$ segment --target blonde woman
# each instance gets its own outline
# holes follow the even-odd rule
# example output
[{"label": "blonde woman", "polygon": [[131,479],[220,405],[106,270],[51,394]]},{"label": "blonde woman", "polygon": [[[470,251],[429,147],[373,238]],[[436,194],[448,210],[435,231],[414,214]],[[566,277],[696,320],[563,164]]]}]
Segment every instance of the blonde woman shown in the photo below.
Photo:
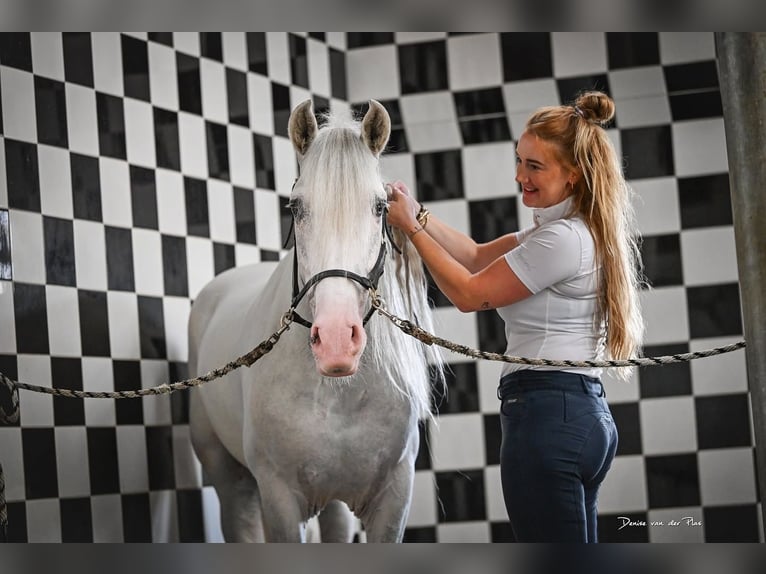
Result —
[{"label": "blonde woman", "polygon": [[[638,303],[640,255],[636,244],[629,193],[617,155],[603,127],[614,115],[614,102],[600,91],[581,94],[573,105],[540,108],[530,117],[516,146],[516,180],[520,185],[524,205],[533,209],[534,226],[480,244],[437,219],[413,199],[402,182],[389,185],[389,222],[406,233],[421,256],[440,290],[463,312],[496,309],[506,324],[507,355],[578,360],[624,359],[636,355],[642,342],[643,326]],[[504,499],[514,533],[518,541],[569,542],[597,542],[597,493],[615,455],[618,437],[597,368],[565,368],[504,364],[498,392],[502,423],[501,471]]]}]

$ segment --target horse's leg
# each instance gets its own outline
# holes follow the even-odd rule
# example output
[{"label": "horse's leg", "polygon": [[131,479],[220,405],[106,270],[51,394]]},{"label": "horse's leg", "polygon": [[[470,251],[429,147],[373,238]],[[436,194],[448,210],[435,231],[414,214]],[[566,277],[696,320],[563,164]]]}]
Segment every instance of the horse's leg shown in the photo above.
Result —
[{"label": "horse's leg", "polygon": [[215,488],[219,499],[221,512],[221,524],[224,537],[227,542],[262,542],[264,538],[261,516],[261,502],[257,483],[250,471],[230,455],[213,431],[198,393],[192,391],[190,403],[190,426],[192,443],[196,454]]},{"label": "horse's leg", "polygon": [[305,512],[301,508],[295,494],[285,482],[279,478],[276,473],[264,472],[261,464],[259,476],[259,482],[261,486],[262,500],[263,525],[266,542],[306,542],[306,525],[304,521]]},{"label": "horse's leg", "polygon": [[332,499],[320,513],[318,517],[320,528],[321,542],[352,542],[354,533],[354,517],[347,505],[341,501]]},{"label": "horse's leg", "polygon": [[361,518],[365,530],[367,542],[401,542],[403,537],[410,506],[414,476],[414,468],[411,462],[406,458],[393,470],[387,487],[375,496],[367,506],[368,510]]}]

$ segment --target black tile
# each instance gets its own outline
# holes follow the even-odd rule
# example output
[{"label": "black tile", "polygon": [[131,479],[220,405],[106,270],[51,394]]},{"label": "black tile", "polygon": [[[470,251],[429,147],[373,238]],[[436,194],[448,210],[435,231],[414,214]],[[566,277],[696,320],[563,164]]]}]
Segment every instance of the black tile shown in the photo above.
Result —
[{"label": "black tile", "polygon": [[756,504],[748,505],[713,507],[703,507],[703,521],[705,532],[705,542],[721,543],[728,542],[751,542],[755,543],[759,542],[758,508]]},{"label": "black tile", "polygon": [[227,67],[226,71],[227,93],[227,98],[229,114],[229,122],[249,128],[249,109],[247,83],[247,78],[245,73]]},{"label": "black tile", "polygon": [[151,426],[146,428],[146,448],[150,490],[175,489],[175,482],[172,427],[168,426]]},{"label": "black tile", "polygon": [[51,217],[43,216],[43,229],[45,249],[46,283],[57,285],[76,286],[74,245],[73,224],[72,220],[67,220]]},{"label": "black tile", "polygon": [[40,212],[41,208],[37,149],[37,145],[6,138],[4,142],[5,146],[6,177],[8,197],[9,208]]},{"label": "black tile", "polygon": [[45,287],[41,285],[37,285],[15,282],[13,286],[14,292],[13,296],[16,342],[16,349],[18,353],[40,353],[49,354],[48,322]]},{"label": "black tile", "polygon": [[308,36],[311,38],[318,40],[322,42],[326,42],[326,33],[324,32],[308,32]]},{"label": "black tile", "polygon": [[415,169],[419,199],[423,202],[448,199],[458,199],[464,197],[462,163],[460,150],[450,150],[438,152],[415,154]]},{"label": "black tile", "polygon": [[481,116],[493,114],[505,114],[505,108],[502,92],[500,88],[488,88],[490,89],[473,90],[453,93],[453,96],[457,115],[459,120],[470,119],[476,116]]},{"label": "black tile", "polygon": [[719,117],[723,116],[723,111],[720,91],[715,90],[713,91],[708,91],[685,94],[675,94],[669,96],[671,115],[674,121],[678,121],[702,118]]},{"label": "black tile", "polygon": [[561,103],[568,104],[574,102],[579,95],[585,91],[597,90],[609,94],[610,90],[608,78],[607,74],[596,74],[586,76],[556,79],[559,95]]},{"label": "black tile", "polygon": [[346,61],[346,53],[334,48],[329,48],[329,55],[330,76],[331,84],[331,96],[338,99],[347,100],[347,84]]},{"label": "black tile", "polygon": [[162,240],[163,272],[165,295],[187,297],[188,293],[187,258],[186,251],[186,243],[184,237],[178,237],[163,235]]},{"label": "black tile", "polygon": [[67,148],[68,144],[68,136],[66,102],[64,83],[36,75],[34,82],[37,132],[38,143]]},{"label": "black tile", "polygon": [[7,504],[7,511],[8,519],[7,524],[8,530],[8,535],[7,542],[12,543],[28,543],[27,527],[26,504],[24,501],[13,502],[9,501]]},{"label": "black tile", "polygon": [[505,333],[505,327],[504,323],[496,311],[484,311],[476,314],[478,336],[480,349],[489,352],[504,353],[506,349],[507,343]]},{"label": "black tile", "polygon": [[502,432],[499,414],[483,414],[484,439],[486,462],[487,465],[500,465],[500,451],[502,439]]},{"label": "black tile", "polygon": [[23,70],[28,72],[32,72],[32,64],[31,41],[30,32],[0,32],[0,64],[6,66]]},{"label": "black tile", "polygon": [[205,542],[204,521],[202,498],[202,491],[198,489],[192,490],[180,490],[176,491],[176,497],[178,517],[179,533],[179,542]]},{"label": "black tile", "polygon": [[109,324],[106,292],[78,290],[78,300],[81,344],[83,356],[99,356],[106,357],[110,356]]},{"label": "black tile", "polygon": [[229,244],[215,243],[213,244],[214,266],[214,273],[217,275],[228,269],[235,267],[236,263],[234,246]]},{"label": "black tile", "polygon": [[289,87],[278,83],[272,82],[272,100],[274,119],[274,133],[279,136],[288,137],[288,133],[287,129],[289,118],[291,112],[290,93]]},{"label": "black tile", "polygon": [[490,522],[490,540],[495,543],[502,542],[517,542],[513,530],[509,522]]},{"label": "black tile", "polygon": [[508,82],[541,78],[553,77],[551,38],[548,32],[536,33],[515,33],[500,33],[504,77],[504,81]]},{"label": "black tile", "polygon": [[56,460],[55,436],[53,428],[22,428],[21,432],[24,474],[25,498],[30,499],[56,498],[58,494],[58,474]]},{"label": "black tile", "polygon": [[157,196],[154,170],[130,165],[130,172],[131,196],[133,222],[135,227],[152,229],[157,230],[159,227],[158,223]]},{"label": "black tile", "polygon": [[415,462],[415,470],[427,470],[431,468],[430,449],[430,441],[428,427],[431,423],[425,420],[421,420],[418,427],[419,437],[419,450]]},{"label": "black tile", "polygon": [[253,133],[253,140],[254,158],[256,177],[256,188],[275,190],[275,169],[271,137]]},{"label": "black tile", "polygon": [[659,65],[660,61],[658,32],[637,32],[632,33],[622,32],[606,32],[608,63],[609,69],[627,68],[644,66]]},{"label": "black tile", "polygon": [[102,93],[96,93],[100,156],[103,155],[120,159],[126,159],[125,123],[123,102],[122,98]]},{"label": "black tile", "polygon": [[206,181],[189,177],[184,177],[185,200],[187,227],[188,234],[194,236],[209,237],[210,233],[207,188]]},{"label": "black tile", "polygon": [[380,45],[393,44],[395,39],[394,32],[348,32],[346,35],[346,45],[348,50],[352,49]]},{"label": "black tile", "polygon": [[[691,395],[692,389],[690,364],[686,361],[655,366],[639,367],[638,372],[641,398],[650,398]],[[643,350],[645,356],[652,357],[689,353],[689,343],[646,346]]]},{"label": "black tile", "polygon": [[246,32],[246,40],[248,56],[248,67],[249,71],[257,73],[267,77],[268,73],[268,62],[266,40],[266,32]]},{"label": "black tile", "polygon": [[218,32],[200,32],[200,45],[202,57],[208,58],[222,62],[223,60],[222,33]]},{"label": "black tile", "polygon": [[432,526],[426,527],[406,527],[404,532],[403,539],[403,543],[434,543],[438,542],[436,536],[436,528]]},{"label": "black tile", "polygon": [[86,543],[93,542],[93,524],[90,498],[71,498],[61,499],[59,502],[61,521],[61,532],[62,538],[61,542],[66,543]]},{"label": "black tile", "polygon": [[511,136],[507,118],[504,115],[496,117],[479,119],[467,121],[460,121],[459,125],[464,145],[478,144],[501,141],[511,141]]},{"label": "black tile", "polygon": [[641,246],[641,253],[644,266],[644,273],[650,285],[656,287],[683,284],[683,276],[679,233],[665,235],[649,236],[644,237]]},{"label": "black tile", "polygon": [[152,518],[150,501],[148,493],[137,493],[135,494],[121,494],[123,538],[124,543],[152,543]]},{"label": "black tile", "polygon": [[146,101],[150,101],[149,62],[148,55],[148,45],[146,41],[122,34],[121,37],[124,92],[125,96],[134,98]]},{"label": "black tile", "polygon": [[4,280],[8,281],[12,280],[12,263],[10,237],[10,226],[8,210],[0,209],[0,280]]},{"label": "black tile", "polygon": [[673,175],[674,171],[674,160],[670,125],[655,126],[620,130],[621,146],[626,165],[625,174],[628,180]]},{"label": "black tile", "polygon": [[309,84],[307,45],[305,37],[299,36],[288,32],[289,52],[292,84],[309,89]]},{"label": "black tile", "polygon": [[205,120],[207,147],[209,177],[228,181],[230,176],[229,166],[227,126]]},{"label": "black tile", "polygon": [[442,505],[443,516],[440,517],[440,522],[454,522],[480,520],[486,520],[485,505],[484,481],[483,470],[462,470],[458,472],[437,472],[435,477],[438,495]]},{"label": "black tile", "polygon": [[[53,388],[79,391],[83,391],[83,380],[81,359],[74,358],[51,357],[51,376]],[[54,424],[58,426],[72,425],[81,426],[85,425],[84,401],[66,397],[53,397],[52,400],[53,404]]]},{"label": "black tile", "polygon": [[[141,373],[139,361],[121,360],[113,360],[112,365],[114,388],[115,391],[135,391],[141,389]],[[143,407],[140,400],[136,399],[115,400],[115,407],[116,421],[118,425],[141,425],[144,423],[143,412]]]},{"label": "black tile", "polygon": [[672,117],[674,121],[700,118],[721,117],[723,113],[716,62],[710,61],[698,62],[668,66],[663,68],[668,92]]},{"label": "black tile", "polygon": [[618,446],[617,455],[623,455],[642,454],[641,428],[638,403],[633,402],[631,403],[621,403],[610,405],[610,409],[618,431]]},{"label": "black tile", "polygon": [[163,305],[162,298],[156,297],[138,296],[137,300],[138,306],[138,313],[141,355],[142,359],[161,359],[167,357]]},{"label": "black tile", "polygon": [[148,32],[148,39],[151,41],[163,44],[170,47],[173,47],[173,32]]},{"label": "black tile", "polygon": [[320,95],[314,94],[312,98],[313,106],[315,114],[319,117],[330,114],[330,100]]},{"label": "black tile", "polygon": [[295,238],[293,226],[294,222],[291,211],[287,206],[286,202],[279,204],[280,231],[283,249],[290,249],[294,247],[295,243]]},{"label": "black tile", "polygon": [[476,201],[470,201],[469,206],[469,212],[471,231],[471,236],[478,242],[487,242],[519,228],[516,203],[513,197]]},{"label": "black tile", "polygon": [[274,251],[265,249],[260,250],[261,257],[261,261],[272,261],[276,262],[281,260],[279,251]]},{"label": "black tile", "polygon": [[445,369],[446,391],[446,397],[439,389],[435,389],[434,403],[440,414],[475,412],[479,411],[478,383],[475,363],[456,363],[449,364],[449,368]]},{"label": "black tile", "polygon": [[86,427],[88,455],[89,460],[95,462],[89,465],[90,491],[92,495],[111,494],[120,492],[119,470],[117,450],[116,427]]},{"label": "black tile", "polygon": [[[189,389],[172,393],[170,398],[171,414],[171,420],[174,425],[189,425],[189,403],[190,391]],[[169,362],[169,377],[171,381],[179,381],[188,379],[190,377],[187,363],[183,363]]]},{"label": "black tile", "polygon": [[233,188],[236,232],[236,242],[243,243],[256,244],[256,235],[255,206],[253,190],[235,187]]},{"label": "black tile", "polygon": [[180,152],[178,120],[178,114],[174,112],[155,107],[153,111],[156,154],[157,166],[177,171],[180,171]]},{"label": "black tile", "polygon": [[180,110],[199,115],[202,114],[200,67],[199,59],[177,51],[176,56],[177,75],[179,103]]},{"label": "black tile", "polygon": [[696,422],[698,445],[700,449],[709,449],[733,447],[751,446],[751,438],[750,411],[747,393],[736,394],[695,397]]},{"label": "black tile", "polygon": [[132,238],[131,230],[117,227],[105,226],[107,280],[108,290],[135,291]]},{"label": "black tile", "polygon": [[694,287],[687,287],[686,291],[689,319],[689,325],[691,338],[721,337],[743,334],[740,308],[739,289],[737,283],[717,285]]},{"label": "black tile", "polygon": [[689,178],[679,178],[678,183],[682,228],[686,229],[724,225],[731,225],[733,221],[728,173]]},{"label": "black tile", "polygon": [[650,523],[646,512],[622,512],[619,514],[599,514],[598,519],[598,541],[606,543],[612,542],[619,543],[644,543],[649,542],[647,525]]},{"label": "black tile", "polygon": [[448,89],[448,76],[446,46],[445,41],[437,41],[398,46],[398,58],[401,90],[403,94],[431,91],[444,90]]},{"label": "black tile", "polygon": [[73,212],[75,218],[101,222],[102,218],[102,212],[99,162],[97,158],[70,152],[70,165],[73,200]]},{"label": "black tile", "polygon": [[0,135],[4,134],[3,120],[2,101],[2,96],[1,98],[2,92],[2,86],[0,81]]},{"label": "black tile", "polygon": [[695,453],[679,455],[649,456],[645,458],[648,501],[650,508],[657,508],[695,506],[700,506],[700,496],[697,457]]},{"label": "black tile", "polygon": [[89,32],[62,32],[65,78],[67,82],[75,83],[89,87],[94,87],[93,63],[91,36]]}]

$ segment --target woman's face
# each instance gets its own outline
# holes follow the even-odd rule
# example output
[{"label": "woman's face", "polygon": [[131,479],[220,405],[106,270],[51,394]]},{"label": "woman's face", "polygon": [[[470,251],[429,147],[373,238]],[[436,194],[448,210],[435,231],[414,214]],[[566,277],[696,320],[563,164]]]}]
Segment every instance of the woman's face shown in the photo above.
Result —
[{"label": "woman's face", "polygon": [[570,182],[574,183],[574,173],[556,158],[554,144],[539,138],[535,135],[525,131],[522,135],[516,147],[516,180],[522,187],[522,199],[525,206],[532,208],[543,208],[558,204],[569,196],[573,191]]}]

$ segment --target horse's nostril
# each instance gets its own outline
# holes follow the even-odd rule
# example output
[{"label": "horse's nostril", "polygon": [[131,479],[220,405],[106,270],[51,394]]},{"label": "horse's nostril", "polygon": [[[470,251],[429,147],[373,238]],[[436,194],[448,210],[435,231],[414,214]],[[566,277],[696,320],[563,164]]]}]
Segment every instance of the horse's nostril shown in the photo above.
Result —
[{"label": "horse's nostril", "polygon": [[319,341],[319,337],[318,333],[316,333],[311,335],[309,340],[311,345],[316,345]]}]

